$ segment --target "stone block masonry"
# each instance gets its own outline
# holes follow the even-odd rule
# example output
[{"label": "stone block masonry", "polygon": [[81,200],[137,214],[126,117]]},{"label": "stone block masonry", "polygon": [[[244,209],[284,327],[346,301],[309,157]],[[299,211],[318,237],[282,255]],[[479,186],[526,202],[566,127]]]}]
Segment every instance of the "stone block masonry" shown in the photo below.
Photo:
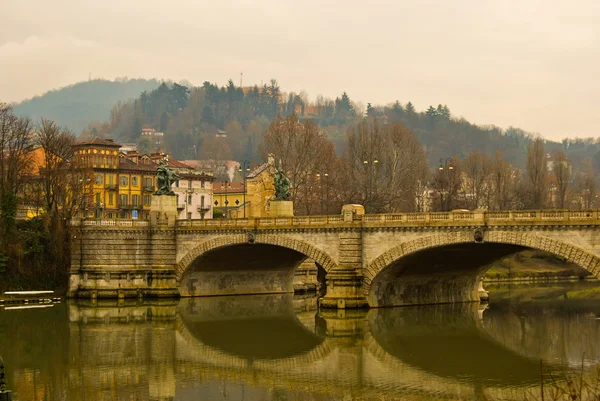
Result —
[{"label": "stone block masonry", "polygon": [[[72,253],[70,295],[91,297],[166,296],[182,294],[182,277],[205,255],[254,244],[288,250],[291,259],[287,261],[288,272],[276,269],[257,269],[260,256],[254,261],[253,274],[241,270],[237,272],[239,286],[225,289],[227,293],[253,292],[257,281],[269,281],[265,275],[272,274],[273,280],[269,288],[275,292],[288,292],[304,283],[302,274],[315,274],[298,271],[303,259],[310,258],[326,272],[327,291],[321,302],[322,307],[346,308],[387,306],[401,304],[472,301],[477,298],[478,277],[482,274],[481,265],[461,263],[474,255],[500,257],[521,248],[532,248],[546,251],[579,265],[596,276],[600,275],[600,219],[597,211],[496,211],[492,212],[474,212],[367,215],[344,219],[342,215],[237,219],[185,220],[156,222],[116,220],[107,221],[95,220],[72,223]],[[435,266],[425,266],[424,260],[430,260]],[[402,285],[390,285],[391,281],[406,283]]]}]

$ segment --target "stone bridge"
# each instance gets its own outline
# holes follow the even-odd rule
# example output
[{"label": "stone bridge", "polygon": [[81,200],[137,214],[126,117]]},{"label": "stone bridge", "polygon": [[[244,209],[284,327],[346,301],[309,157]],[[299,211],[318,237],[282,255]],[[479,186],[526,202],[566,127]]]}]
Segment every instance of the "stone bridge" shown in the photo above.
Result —
[{"label": "stone bridge", "polygon": [[576,264],[598,277],[600,269],[599,211],[584,211],[491,211],[390,214],[355,216],[350,215],[241,219],[179,220],[171,225],[150,225],[149,221],[113,220],[86,220],[73,222],[70,295],[87,297],[176,296],[197,296],[291,292],[295,289],[314,286],[319,270],[326,283],[326,292],[320,303],[325,307],[349,308],[442,303],[479,300],[478,285],[488,263],[525,248],[543,250]]}]

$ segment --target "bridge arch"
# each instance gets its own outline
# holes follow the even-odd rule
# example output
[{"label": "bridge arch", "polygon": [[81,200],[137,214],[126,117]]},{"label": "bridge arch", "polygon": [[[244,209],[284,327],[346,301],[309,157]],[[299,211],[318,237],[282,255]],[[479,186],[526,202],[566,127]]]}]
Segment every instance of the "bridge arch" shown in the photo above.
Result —
[{"label": "bridge arch", "polygon": [[[300,253],[313,260],[318,264],[327,272],[334,268],[336,264],[330,255],[307,242],[300,240],[279,235],[263,234],[257,234],[252,237],[252,244],[260,244],[277,246],[293,250]],[[205,253],[219,248],[250,243],[248,233],[241,233],[217,237],[201,243],[189,251],[176,265],[176,278],[178,283],[180,283],[184,273],[198,257]]]},{"label": "bridge arch", "polygon": [[[597,277],[600,277],[600,258],[593,254],[572,243],[558,239],[524,232],[492,230],[484,233],[483,244],[499,244],[529,248],[545,251],[576,264]],[[363,284],[363,293],[368,298],[371,292],[373,283],[377,276],[389,267],[403,258],[426,250],[446,246],[466,244],[480,245],[474,239],[474,233],[470,230],[441,233],[422,237],[414,240],[402,243],[385,252],[370,262],[364,271]]]}]

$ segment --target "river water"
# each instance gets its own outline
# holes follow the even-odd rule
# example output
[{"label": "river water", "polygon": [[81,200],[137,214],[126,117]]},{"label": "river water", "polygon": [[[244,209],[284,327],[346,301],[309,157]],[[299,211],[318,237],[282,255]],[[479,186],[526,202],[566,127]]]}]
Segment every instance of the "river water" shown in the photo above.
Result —
[{"label": "river water", "polygon": [[174,300],[71,302],[36,308],[0,308],[0,354],[6,363],[7,385],[16,400],[235,400],[258,401],[283,400],[471,400],[537,399],[542,377],[547,389],[573,375],[591,380],[600,356],[600,288],[597,283],[577,282],[545,285],[490,285],[490,305],[464,304],[395,308],[364,311],[316,311],[316,298],[302,298],[284,295],[203,298]]}]

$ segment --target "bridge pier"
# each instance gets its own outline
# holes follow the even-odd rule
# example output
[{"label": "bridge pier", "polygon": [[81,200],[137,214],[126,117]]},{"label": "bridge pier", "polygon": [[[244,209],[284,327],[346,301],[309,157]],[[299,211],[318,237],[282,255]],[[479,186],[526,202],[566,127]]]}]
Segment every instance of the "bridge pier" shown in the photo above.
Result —
[{"label": "bridge pier", "polygon": [[326,294],[320,301],[320,306],[324,308],[351,309],[368,307],[368,302],[361,289],[363,280],[362,271],[362,249],[363,247],[362,230],[357,230],[353,231],[344,231],[339,234],[339,257],[340,265],[329,271],[326,277],[326,286],[327,290]]},{"label": "bridge pier", "polygon": [[345,268],[336,268],[329,272],[326,277],[326,285],[327,291],[324,297],[320,298],[319,302],[319,306],[324,308],[345,309],[368,308],[368,303],[366,298],[362,292],[361,287],[363,279],[362,276],[357,269],[350,267]]},{"label": "bridge pier", "polygon": [[294,274],[293,288],[295,293],[318,292],[321,287],[317,277],[318,273],[318,269],[314,260],[308,257],[300,266],[295,269]]}]

